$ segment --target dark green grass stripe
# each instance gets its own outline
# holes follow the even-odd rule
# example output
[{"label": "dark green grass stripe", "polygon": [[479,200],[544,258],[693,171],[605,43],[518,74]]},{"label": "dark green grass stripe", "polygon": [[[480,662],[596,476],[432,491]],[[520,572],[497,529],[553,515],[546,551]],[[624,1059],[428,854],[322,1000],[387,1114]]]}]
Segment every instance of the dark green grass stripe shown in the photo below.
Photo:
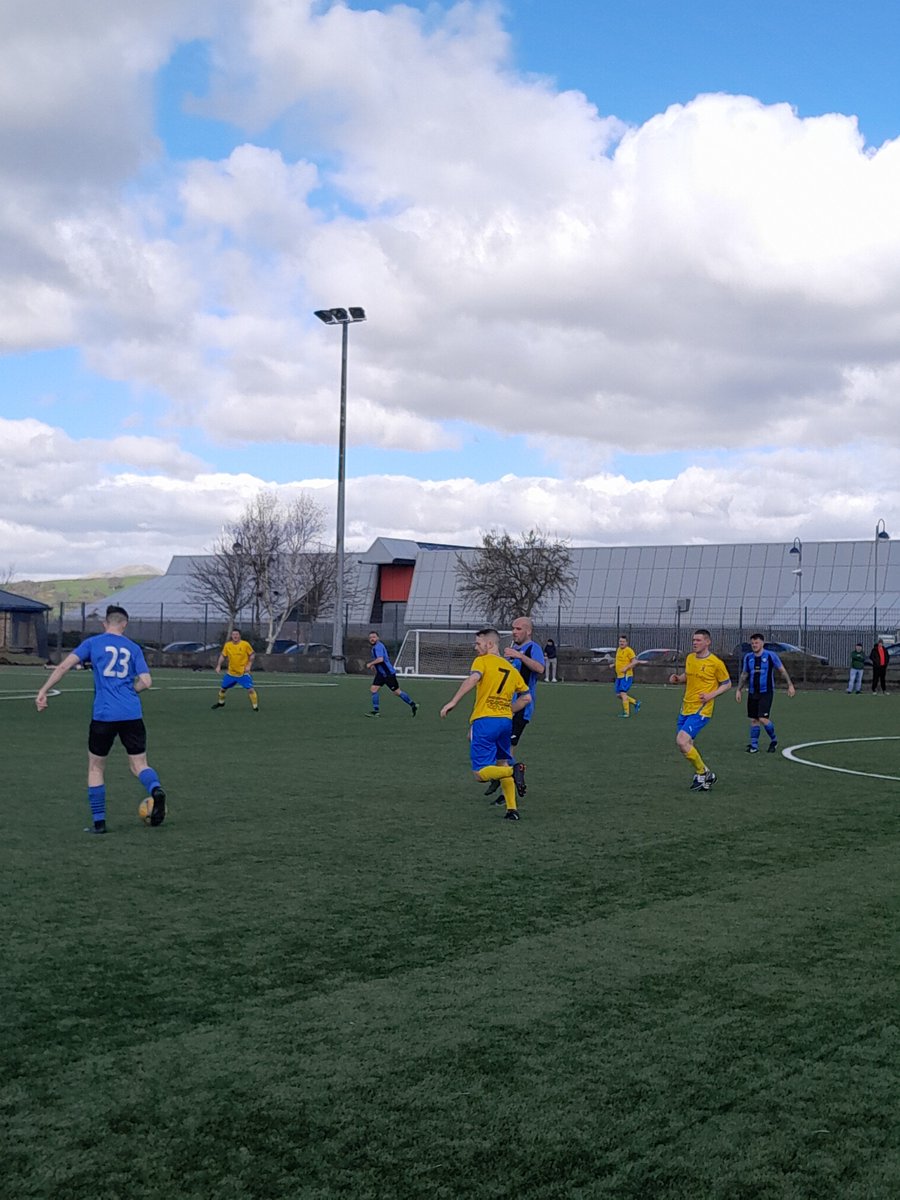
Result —
[{"label": "dark green grass stripe", "polygon": [[[728,1157],[733,1182],[754,1161],[753,1145],[768,1138],[763,1175],[784,1172],[791,1148],[826,1145],[864,1137],[855,1160],[870,1172],[890,1168],[884,1146],[897,1144],[883,1106],[892,1085],[896,1030],[891,1024],[893,921],[899,890],[891,849],[865,854],[865,886],[860,893],[857,856],[736,886],[730,895],[663,902],[636,918],[630,913],[537,937],[517,936],[499,951],[474,955],[447,970],[430,968],[339,988],[299,1004],[263,997],[237,1008],[230,1023],[177,1038],[160,1038],[123,1055],[99,1055],[61,1073],[37,1109],[17,1090],[3,1102],[18,1109],[11,1133],[80,1148],[89,1161],[92,1132],[125,1137],[135,1088],[166,1104],[163,1125],[150,1138],[182,1145],[177,1171],[204,1177],[187,1146],[216,1141],[217,1113],[225,1100],[236,1109],[265,1093],[265,1112],[238,1136],[269,1156],[284,1140],[279,1125],[288,1110],[295,1115],[285,1152],[294,1171],[312,1169],[321,1137],[338,1138],[330,1155],[315,1168],[320,1185],[364,1170],[377,1180],[415,1151],[402,1135],[409,1108],[421,1105],[438,1125],[497,1120],[514,1130],[510,1180],[535,1196],[562,1166],[563,1141],[567,1186],[588,1186],[601,1170],[609,1186],[628,1187],[628,1164],[615,1165],[603,1126],[614,1119],[618,1139],[638,1139],[643,1163],[636,1178],[645,1187],[658,1169],[661,1194],[688,1195],[688,1187],[719,1187],[696,1162],[678,1165],[678,1146],[704,1128],[714,1158]],[[486,1165],[476,1147],[450,1139],[445,1153],[461,1153],[459,1195],[514,1194],[513,1182],[498,1191],[480,1192],[476,1182]],[[542,1185],[513,1168],[522,1136],[557,1156]],[[548,1102],[561,1103],[567,1115],[565,1137],[551,1137],[528,1102],[528,1083]],[[841,1105],[841,1081],[862,1070],[868,1073],[871,1107],[846,1112]],[[101,1105],[73,1126],[65,1115],[85,1086],[105,1097]],[[836,964],[846,971],[871,966],[853,991],[831,987]],[[341,1124],[350,1110],[370,1130],[359,1143]],[[199,1094],[183,1107],[173,1091],[179,1078],[189,1078]],[[416,1165],[421,1181],[439,1185],[442,1167]],[[628,1061],[616,1061],[621,1037],[632,1044]],[[581,1083],[567,1099],[567,1081],[573,1073]]]}]

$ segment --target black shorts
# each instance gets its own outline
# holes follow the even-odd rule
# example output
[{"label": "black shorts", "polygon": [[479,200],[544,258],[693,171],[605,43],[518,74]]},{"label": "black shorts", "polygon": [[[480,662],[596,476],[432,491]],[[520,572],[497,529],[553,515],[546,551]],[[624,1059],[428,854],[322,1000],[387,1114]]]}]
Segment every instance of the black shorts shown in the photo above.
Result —
[{"label": "black shorts", "polygon": [[399,690],[399,684],[396,675],[393,673],[382,674],[376,673],[371,685],[375,687],[387,686],[389,690],[393,692]]},{"label": "black shorts", "polygon": [[129,757],[145,754],[147,745],[146,729],[142,718],[122,721],[102,721],[92,720],[90,724],[88,746],[90,753],[97,757],[107,757],[115,741],[117,735]]},{"label": "black shorts", "polygon": [[754,719],[760,719],[769,716],[774,698],[774,692],[767,692],[763,693],[748,694],[747,701],[747,713],[749,718]]},{"label": "black shorts", "polygon": [[528,723],[524,715],[524,709],[513,714],[512,719],[512,725],[511,744],[516,747]]}]

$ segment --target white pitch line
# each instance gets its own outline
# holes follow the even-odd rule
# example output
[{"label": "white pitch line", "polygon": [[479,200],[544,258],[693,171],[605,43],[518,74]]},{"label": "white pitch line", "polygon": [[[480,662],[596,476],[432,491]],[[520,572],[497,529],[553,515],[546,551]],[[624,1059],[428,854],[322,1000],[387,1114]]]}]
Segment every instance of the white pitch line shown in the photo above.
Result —
[{"label": "white pitch line", "polygon": [[[294,682],[286,683],[266,683],[255,686],[257,691],[267,691],[276,688],[284,688],[293,689],[315,687],[337,687],[338,683],[329,683],[325,682],[319,683]],[[208,684],[184,685],[179,684],[173,685],[153,685],[150,691],[173,690],[200,690],[209,691],[216,690],[217,684]],[[245,689],[237,688],[239,692]],[[227,690],[236,690],[232,688]]]},{"label": "white pitch line", "polygon": [[[24,692],[18,693],[0,694],[0,700],[20,700],[24,699],[34,701],[36,694],[35,692]],[[58,696],[62,693],[57,689],[52,689],[46,694],[50,697]]]},{"label": "white pitch line", "polygon": [[900,782],[900,777],[833,766],[801,758],[793,752],[799,750],[819,746],[887,740],[900,740],[900,736],[891,735],[855,738],[834,739],[800,744],[784,749],[781,754],[786,758],[800,764],[822,769],[864,777]]},{"label": "white pitch line", "polygon": [[[266,683],[260,687],[264,691],[282,688],[296,690],[302,688],[333,688],[339,686],[336,682],[307,683],[298,681],[287,683]],[[178,684],[174,685],[154,684],[150,690],[154,692],[182,690],[195,690],[212,691],[216,690],[217,684],[204,684],[188,685]],[[9,699],[34,699],[36,692],[9,693],[0,693],[0,700]],[[65,694],[73,695],[78,694],[93,694],[93,688],[65,688]],[[53,688],[47,696],[58,696],[63,694],[61,690]]]}]

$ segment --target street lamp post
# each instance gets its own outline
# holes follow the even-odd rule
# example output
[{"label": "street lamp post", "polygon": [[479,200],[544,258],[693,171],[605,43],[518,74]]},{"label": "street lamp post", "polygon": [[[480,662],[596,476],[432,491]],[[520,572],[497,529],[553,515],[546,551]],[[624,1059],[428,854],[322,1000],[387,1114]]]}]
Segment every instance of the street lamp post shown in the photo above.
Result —
[{"label": "street lamp post", "polygon": [[793,544],[789,551],[790,554],[796,554],[798,557],[798,566],[792,571],[797,578],[798,620],[797,646],[801,648],[803,643],[802,632],[802,543],[799,537],[795,537]]},{"label": "street lamp post", "polygon": [[890,540],[890,536],[886,530],[884,519],[879,519],[875,526],[874,543],[874,569],[873,592],[873,629],[874,639],[877,643],[878,635],[877,603],[878,591],[878,550],[880,541]]},{"label": "street lamp post", "polygon": [[341,325],[342,331],[338,475],[336,545],[336,573],[332,652],[331,656],[330,673],[343,675],[346,671],[344,653],[345,615],[343,594],[345,557],[344,544],[345,522],[346,405],[348,342],[348,324],[366,321],[365,309],[358,307],[315,310],[315,314],[325,325]]}]

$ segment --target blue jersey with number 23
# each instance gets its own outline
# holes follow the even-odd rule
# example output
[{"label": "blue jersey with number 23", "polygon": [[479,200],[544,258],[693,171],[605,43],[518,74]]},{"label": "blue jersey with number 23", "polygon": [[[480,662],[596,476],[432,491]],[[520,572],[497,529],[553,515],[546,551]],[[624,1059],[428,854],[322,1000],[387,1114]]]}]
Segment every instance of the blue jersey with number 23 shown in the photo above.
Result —
[{"label": "blue jersey with number 23", "polygon": [[94,677],[95,689],[93,716],[95,720],[108,722],[140,719],[142,715],[141,702],[133,683],[137,676],[149,673],[143,651],[139,645],[120,634],[102,633],[86,639],[72,652],[83,663],[90,661]]}]

